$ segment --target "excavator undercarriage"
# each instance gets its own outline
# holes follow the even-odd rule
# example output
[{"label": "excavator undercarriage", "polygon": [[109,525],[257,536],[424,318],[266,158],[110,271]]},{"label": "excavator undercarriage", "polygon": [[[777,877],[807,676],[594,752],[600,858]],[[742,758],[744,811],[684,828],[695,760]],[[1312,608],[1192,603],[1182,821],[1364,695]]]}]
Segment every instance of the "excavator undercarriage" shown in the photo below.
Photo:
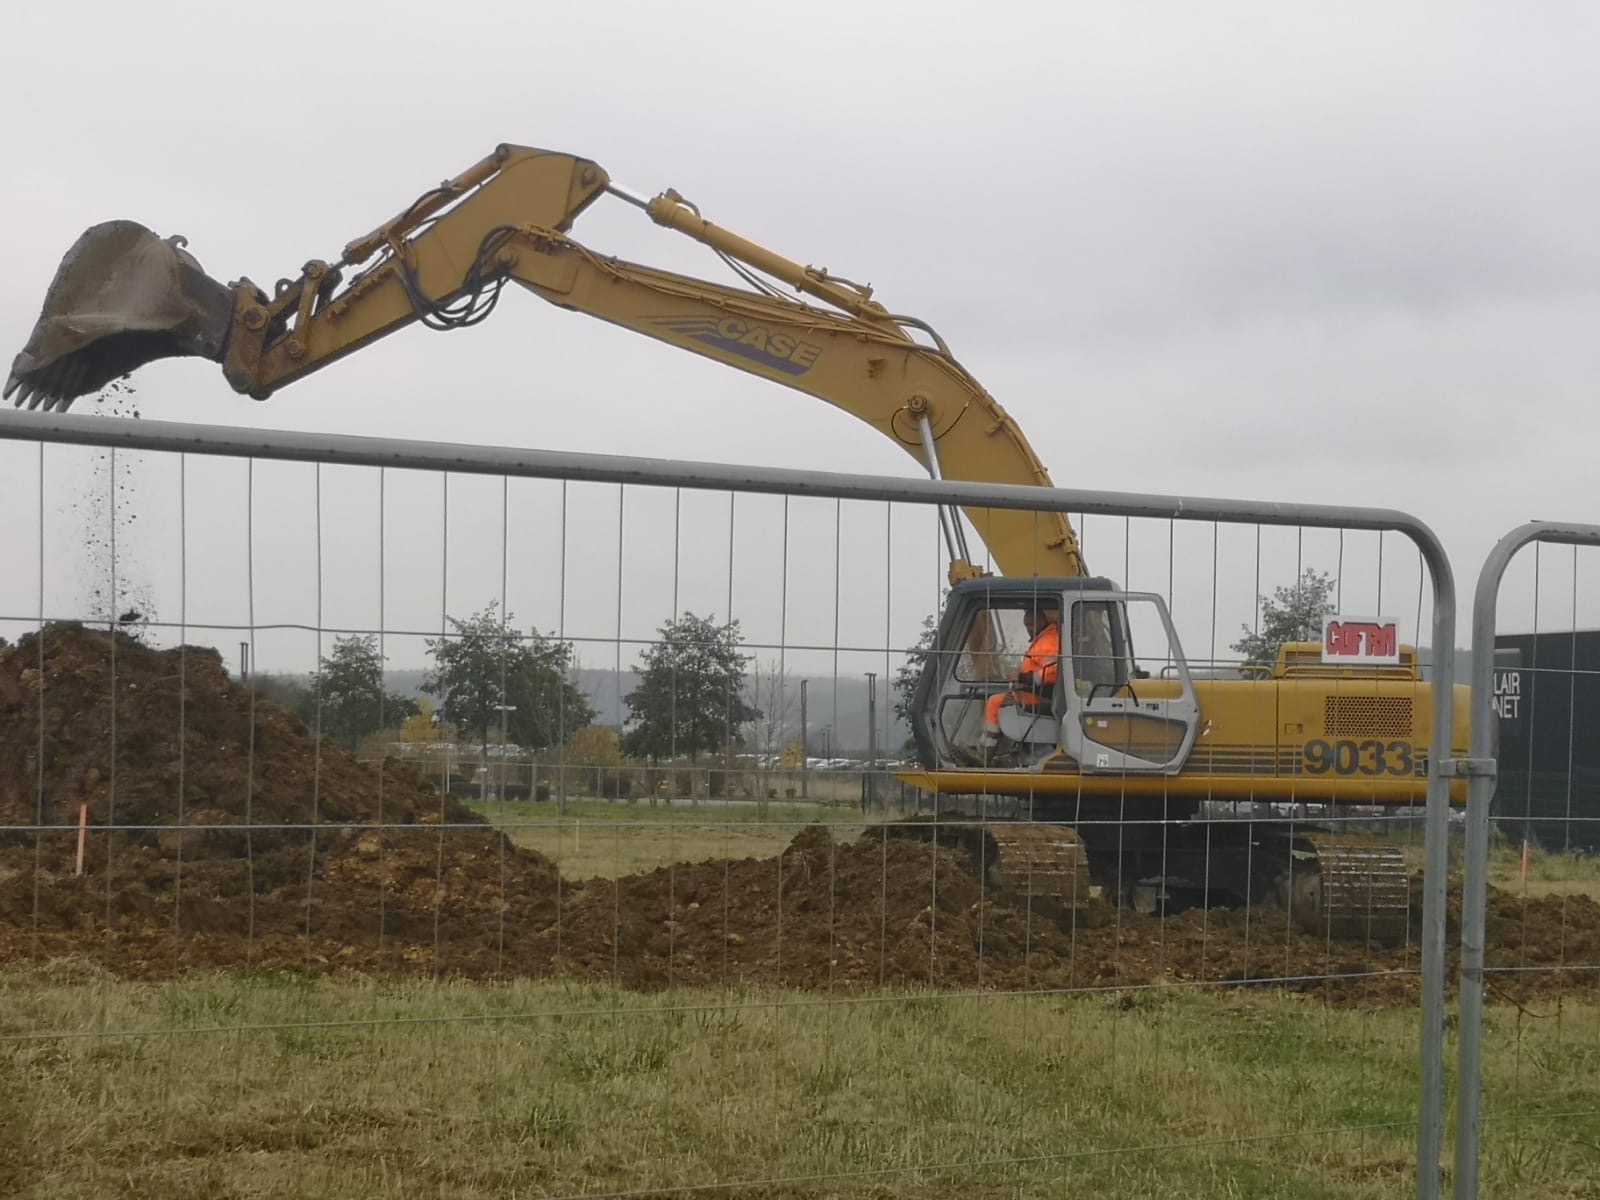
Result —
[{"label": "excavator undercarriage", "polygon": [[944,797],[939,815],[893,824],[892,836],[930,839],[962,849],[987,885],[1024,903],[1030,911],[1068,922],[1095,905],[1119,904],[1141,912],[1168,915],[1199,907],[1266,907],[1285,911],[1300,930],[1338,940],[1392,944],[1404,941],[1410,926],[1410,881],[1403,855],[1397,847],[1370,835],[1332,832],[1311,820],[1185,817],[1141,819],[1103,804],[1038,807],[1030,819],[963,816],[963,797]]}]

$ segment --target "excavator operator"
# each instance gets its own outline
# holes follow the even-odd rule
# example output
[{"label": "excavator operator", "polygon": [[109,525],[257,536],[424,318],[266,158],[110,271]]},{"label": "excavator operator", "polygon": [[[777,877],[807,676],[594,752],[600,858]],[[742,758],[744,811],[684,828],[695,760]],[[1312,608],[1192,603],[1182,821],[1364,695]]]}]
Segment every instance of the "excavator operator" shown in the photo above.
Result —
[{"label": "excavator operator", "polygon": [[1060,652],[1059,624],[1055,615],[1036,602],[1023,611],[1023,621],[1031,640],[1019,666],[1012,688],[988,697],[984,710],[984,730],[979,743],[984,748],[996,747],[1000,734],[1000,711],[1007,703],[1029,713],[1048,710],[1058,676]]}]

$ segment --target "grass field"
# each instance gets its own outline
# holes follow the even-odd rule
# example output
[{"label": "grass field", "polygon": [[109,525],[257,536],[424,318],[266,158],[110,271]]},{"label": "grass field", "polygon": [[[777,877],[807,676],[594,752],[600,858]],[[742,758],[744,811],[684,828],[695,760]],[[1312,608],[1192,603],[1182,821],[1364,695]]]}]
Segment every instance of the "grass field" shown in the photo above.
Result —
[{"label": "grass field", "polygon": [[[1491,844],[1489,855],[1489,883],[1511,894],[1534,896],[1581,894],[1600,896],[1600,855],[1571,852],[1553,852],[1530,846],[1524,876],[1522,848],[1503,839]],[[1423,870],[1425,858],[1421,833],[1398,840],[1410,870]],[[1463,840],[1457,830],[1450,845],[1450,868],[1453,875],[1462,871]]]},{"label": "grass field", "polygon": [[[1044,1196],[1367,1198],[1413,1196],[1419,1013],[1332,1008],[1315,995],[1176,987],[1070,996],[974,996],[681,989],[647,996],[573,981],[476,984],[235,971],[152,984],[115,979],[81,960],[0,972],[0,1195],[48,1199],[264,1197],[728,1196],[960,1200]],[[1583,998],[1489,1009],[1483,1195],[1545,1199],[1600,1196],[1600,987]],[[860,825],[859,808],[777,802],[659,806],[595,802],[488,805],[481,810],[519,842],[553,856],[570,879],[610,876],[699,859],[774,855],[808,822]],[[1528,892],[1600,892],[1600,862],[1559,854],[1530,860]],[[1521,892],[1520,854],[1497,848],[1492,873],[1496,885]]]},{"label": "grass field", "polygon": [[[738,1184],[702,1194],[775,1197],[1387,1197],[1413,1194],[1417,1014],[1338,1011],[1310,997],[1169,991],[1066,998],[887,996],[847,1004],[777,992],[633,994],[574,984],[461,985],[235,973],[154,985],[112,981],[79,964],[0,974],[0,1194],[68,1200],[91,1197],[439,1196],[686,1195],[693,1185]],[[1554,1020],[1503,1008],[1491,1011],[1484,1195],[1531,1198],[1595,1196],[1600,1176],[1600,1009],[1568,1003]],[[48,1037],[123,1029],[147,1036]]]},{"label": "grass field", "polygon": [[1521,849],[1501,844],[1490,851],[1489,876],[1491,884],[1513,893],[1537,896],[1571,894],[1600,895],[1600,856],[1574,853],[1555,853],[1534,849],[1529,850],[1526,878],[1522,873]]},{"label": "grass field", "polygon": [[632,874],[675,863],[692,863],[711,858],[767,857],[778,854],[802,827],[814,821],[860,825],[864,818],[859,807],[786,801],[702,801],[695,806],[681,800],[671,805],[586,800],[569,802],[563,814],[551,803],[515,802],[471,806],[505,831],[516,844],[538,850],[557,863],[564,877],[574,880]]}]

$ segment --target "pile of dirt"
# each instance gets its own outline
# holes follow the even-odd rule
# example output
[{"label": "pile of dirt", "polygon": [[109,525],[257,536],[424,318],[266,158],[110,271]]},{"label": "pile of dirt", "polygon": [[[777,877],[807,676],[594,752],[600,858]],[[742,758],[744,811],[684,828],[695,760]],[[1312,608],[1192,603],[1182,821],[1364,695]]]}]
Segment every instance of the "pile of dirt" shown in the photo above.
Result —
[{"label": "pile of dirt", "polygon": [[[300,718],[262,700],[227,676],[215,651],[192,647],[155,652],[131,637],[54,625],[0,651],[0,828],[0,916],[0,953],[84,953],[135,973],[238,962],[419,963],[479,974],[495,969],[503,929],[516,938],[553,922],[559,877],[548,859],[512,846],[471,811],[395,762],[373,767],[310,735]],[[82,877],[74,865],[80,805],[90,828]]]},{"label": "pile of dirt", "polygon": [[[1418,947],[1337,942],[1295,929],[1281,911],[1211,910],[1162,919],[1097,905],[1063,920],[984,886],[962,850],[875,830],[839,843],[821,825],[804,829],[778,857],[683,864],[618,879],[565,884],[549,859],[513,844],[469,810],[399,764],[367,765],[310,735],[301,721],[230,680],[213,650],[154,651],[129,638],[57,625],[0,652],[0,963],[80,954],[128,976],[164,976],[192,968],[244,965],[487,978],[560,974],[641,988],[767,984],[826,990],[892,985],[1038,990],[1128,987],[1156,983],[1218,983],[1311,989],[1339,1003],[1412,1003],[1420,993]],[[1524,900],[1497,893],[1490,898],[1490,966],[1551,968],[1496,975],[1495,993],[1511,998],[1600,993],[1595,970],[1562,970],[1563,964],[1600,965],[1600,906],[1586,896]],[[91,833],[83,876],[73,874],[79,805],[86,805]]]},{"label": "pile of dirt", "polygon": [[639,987],[755,981],[801,988],[837,989],[909,984],[948,989],[1062,990],[1124,988],[1159,983],[1222,983],[1328,989],[1338,1000],[1403,1002],[1417,995],[1418,949],[1335,942],[1297,929],[1282,911],[1198,910],[1162,919],[1097,903],[1070,915],[1032,910],[1025,899],[985,888],[963,850],[871,831],[850,842],[834,842],[820,825],[803,830],[777,858],[681,865],[587,886],[565,913],[562,971]]}]

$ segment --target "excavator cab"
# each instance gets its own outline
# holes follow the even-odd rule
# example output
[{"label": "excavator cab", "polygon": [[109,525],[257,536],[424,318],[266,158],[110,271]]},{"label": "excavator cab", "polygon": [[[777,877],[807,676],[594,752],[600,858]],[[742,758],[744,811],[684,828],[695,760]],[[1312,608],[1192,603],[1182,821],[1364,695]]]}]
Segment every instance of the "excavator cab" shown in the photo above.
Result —
[{"label": "excavator cab", "polygon": [[1198,733],[1199,708],[1190,674],[1164,601],[1154,594],[1118,591],[1110,581],[1090,578],[1005,580],[988,577],[959,584],[953,589],[916,694],[912,724],[923,766],[929,770],[1000,769],[1094,773],[1176,774],[1181,768]]}]

